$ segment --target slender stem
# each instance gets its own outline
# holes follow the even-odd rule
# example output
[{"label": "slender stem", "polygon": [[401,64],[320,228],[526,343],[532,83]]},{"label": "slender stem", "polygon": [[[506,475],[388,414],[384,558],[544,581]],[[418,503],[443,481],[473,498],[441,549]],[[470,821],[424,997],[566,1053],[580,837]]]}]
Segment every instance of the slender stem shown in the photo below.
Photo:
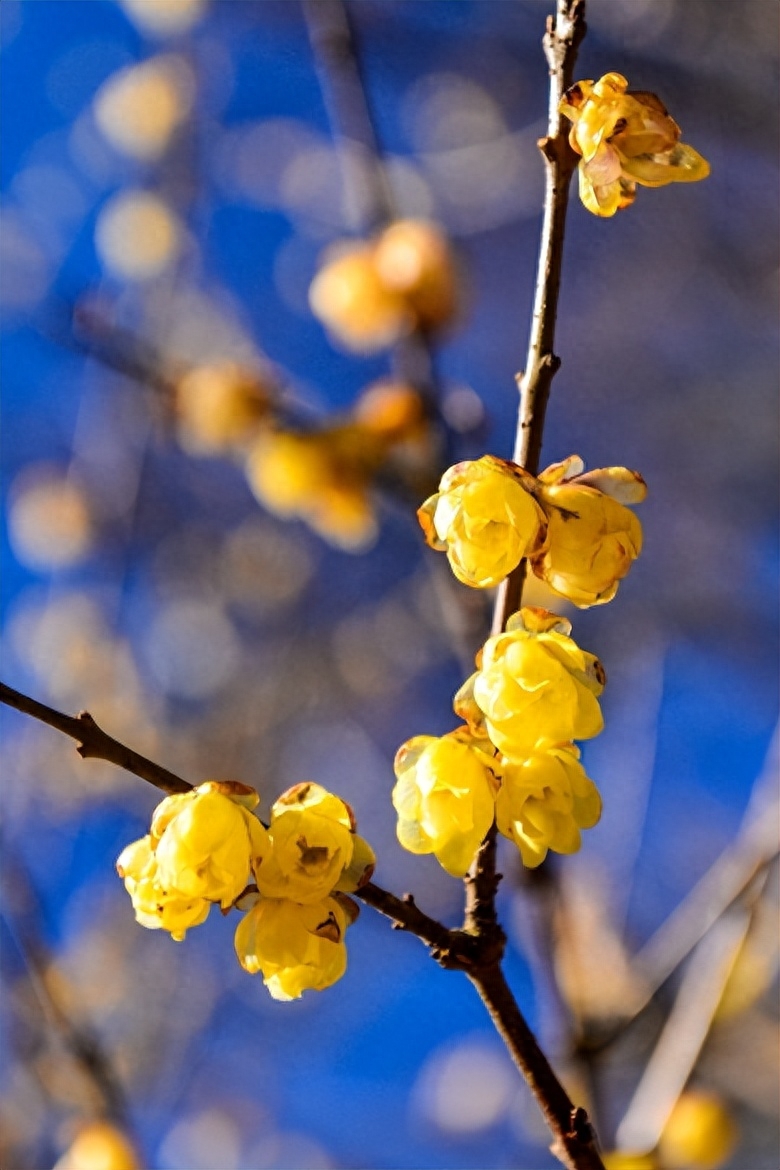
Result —
[{"label": "slender stem", "polygon": [[605,1170],[597,1149],[595,1135],[584,1109],[575,1106],[558,1080],[521,1012],[499,966],[495,964],[468,974],[487,1009],[515,1064],[527,1082],[555,1139],[550,1149],[568,1170]]},{"label": "slender stem", "polygon": [[192,786],[178,776],[129,748],[105,733],[86,710],[74,718],[62,713],[23,694],[0,682],[0,702],[18,710],[58,730],[76,741],[78,753],[84,758],[101,759],[116,765],[170,794],[188,792]]}]

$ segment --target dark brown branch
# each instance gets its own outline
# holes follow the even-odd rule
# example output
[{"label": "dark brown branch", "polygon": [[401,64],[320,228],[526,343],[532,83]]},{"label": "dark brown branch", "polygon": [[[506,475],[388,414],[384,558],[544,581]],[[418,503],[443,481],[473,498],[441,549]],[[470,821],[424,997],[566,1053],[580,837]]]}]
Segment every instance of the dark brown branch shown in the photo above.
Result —
[{"label": "dark brown branch", "polygon": [[570,1170],[605,1170],[597,1148],[595,1135],[585,1110],[575,1106],[560,1083],[520,1010],[499,966],[495,965],[467,973],[484,1003],[516,1066],[528,1084],[555,1139],[551,1147],[552,1152]]},{"label": "dark brown branch", "polygon": [[169,794],[188,792],[192,786],[178,776],[129,748],[105,733],[88,712],[82,712],[76,717],[68,716],[29,697],[0,682],[0,702],[33,717],[77,741],[77,751],[82,757],[99,759],[112,763],[137,776]]}]

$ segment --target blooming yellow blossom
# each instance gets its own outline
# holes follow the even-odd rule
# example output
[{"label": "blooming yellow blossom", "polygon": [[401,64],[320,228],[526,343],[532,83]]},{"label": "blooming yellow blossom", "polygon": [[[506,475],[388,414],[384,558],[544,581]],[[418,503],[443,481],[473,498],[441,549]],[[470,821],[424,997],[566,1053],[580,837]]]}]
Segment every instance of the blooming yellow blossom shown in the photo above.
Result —
[{"label": "blooming yellow blossom", "polygon": [[526,867],[533,868],[542,863],[549,849],[563,854],[578,852],[581,843],[580,830],[593,827],[600,817],[601,803],[599,793],[579,762],[579,751],[572,743],[534,752],[522,761],[504,763],[501,769],[502,783],[496,799],[496,819],[499,832],[516,843]]},{"label": "blooming yellow blossom", "polygon": [[540,488],[538,498],[547,516],[547,542],[545,548],[531,560],[533,572],[555,591],[582,609],[607,602],[615,596],[619,582],[627,573],[642,547],[642,530],[640,522],[625,504],[642,502],[646,495],[646,485],[639,474],[622,467],[603,468],[584,474],[582,461],[574,455],[562,463],[551,466],[539,475]]},{"label": "blooming yellow blossom", "polygon": [[132,157],[143,160],[156,159],[164,152],[174,132],[188,113],[191,104],[193,84],[191,74],[184,60],[178,56],[165,54],[122,70],[110,76],[97,93],[95,100],[95,119],[104,135],[115,148]]},{"label": "blooming yellow blossom", "polygon": [[571,623],[548,611],[526,607],[508,621],[506,632],[488,639],[478,660],[479,669],[458,695],[462,707],[477,707],[484,717],[484,727],[492,742],[509,759],[523,759],[537,747],[591,738],[603,729],[603,720],[597,696],[601,694],[605,680],[603,668],[596,657],[584,651],[569,637]]},{"label": "blooming yellow blossom", "polygon": [[176,406],[182,443],[186,449],[196,453],[220,452],[242,447],[269,411],[269,391],[257,376],[229,361],[219,364],[196,367],[184,375],[176,384]]},{"label": "blooming yellow blossom", "polygon": [[449,468],[442,477],[438,492],[425,501],[417,514],[428,544],[439,551],[446,551],[453,573],[462,582],[475,588],[487,588],[497,585],[517,566],[521,559],[543,543],[546,527],[545,515],[531,493],[536,483],[521,467],[487,454],[476,461],[466,461]]},{"label": "blooming yellow blossom", "polygon": [[248,883],[252,868],[257,869],[271,849],[267,831],[251,811],[258,803],[257,792],[243,785],[227,782],[207,782],[187,794],[168,796],[157,808],[152,818],[151,833],[157,867],[157,878],[163,886],[191,898],[201,898],[220,903],[223,909],[230,907]]},{"label": "blooming yellow blossom", "polygon": [[629,92],[627,79],[618,73],[608,73],[595,82],[588,80],[578,82],[566,92],[559,109],[572,123],[569,139],[571,146],[583,158],[578,167],[580,197],[586,209],[599,216],[608,218],[634,201],[637,186],[658,187],[674,182],[691,182],[706,178],[710,170],[708,163],[691,147],[680,142],[680,129],[656,95],[648,92]]},{"label": "blooming yellow blossom", "polygon": [[652,1153],[646,1152],[617,1150],[605,1152],[602,1157],[606,1170],[660,1170],[658,1161]]},{"label": "blooming yellow blossom", "polygon": [[368,493],[371,476],[380,460],[384,444],[361,428],[344,425],[317,432],[299,433],[269,430],[258,437],[250,452],[247,464],[248,479],[255,496],[270,511],[284,518],[300,517],[325,540],[347,551],[360,551],[373,543],[377,533],[376,519]]},{"label": "blooming yellow blossom", "polygon": [[[272,807],[269,833],[272,849],[256,871],[257,884],[261,894],[269,898],[288,899],[305,904],[318,902],[332,892],[351,865],[356,841],[354,816],[349,805],[317,784],[303,783],[295,786],[282,795]],[[374,858],[369,846],[360,839],[360,848],[362,872],[373,868]],[[360,872],[351,888],[360,885]]]},{"label": "blooming yellow blossom", "polygon": [[137,1154],[131,1143],[124,1133],[115,1126],[105,1121],[93,1121],[81,1128],[67,1150],[54,1166],[53,1170],[141,1170],[141,1164]]},{"label": "blooming yellow blossom", "polygon": [[186,895],[163,885],[159,877],[157,862],[152,846],[152,837],[149,835],[128,845],[121,853],[116,864],[117,872],[124,881],[125,887],[131,898],[137,921],[147,929],[162,929],[168,931],[176,941],[183,941],[187,930],[204,922],[211,907],[211,902],[202,897]]},{"label": "blooming yellow blossom", "polygon": [[417,736],[404,743],[397,752],[394,765],[398,781],[391,796],[398,815],[397,833],[401,845],[413,854],[433,853],[447,872],[458,878],[466,873],[480,844],[494,819],[496,783],[489,746],[487,751],[464,730],[441,737]]},{"label": "blooming yellow blossom", "polygon": [[261,898],[242,920],[235,933],[236,952],[241,966],[251,974],[261,972],[266,986],[274,999],[286,1001],[298,998],[307,989],[322,990],[336,982],[345,973],[347,960],[344,936],[350,919],[347,912],[356,913],[357,908],[342,895],[303,905],[293,901]]},{"label": "blooming yellow blossom", "polygon": [[735,1123],[719,1097],[713,1093],[700,1090],[687,1090],[678,1100],[663,1130],[658,1149],[662,1165],[673,1170],[716,1170],[730,1158],[738,1139],[738,1131]]},{"label": "blooming yellow blossom", "polygon": [[310,286],[309,300],[312,311],[338,341],[350,350],[367,353],[376,351],[390,345],[411,327],[412,317],[403,297],[386,286],[379,275],[374,260],[373,244],[358,244],[342,250],[331,259],[327,259]]},{"label": "blooming yellow blossom", "polygon": [[394,293],[399,294],[421,328],[430,329],[442,326],[453,318],[457,305],[457,276],[454,262],[446,236],[435,224],[421,220],[399,220],[388,227],[377,240],[373,257],[376,270],[384,287]]}]

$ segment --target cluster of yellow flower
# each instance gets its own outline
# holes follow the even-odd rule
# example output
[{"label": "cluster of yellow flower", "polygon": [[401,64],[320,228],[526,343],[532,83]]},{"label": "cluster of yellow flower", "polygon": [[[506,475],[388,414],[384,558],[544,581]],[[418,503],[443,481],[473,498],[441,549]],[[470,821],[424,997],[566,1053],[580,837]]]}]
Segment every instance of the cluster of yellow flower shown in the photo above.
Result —
[{"label": "cluster of yellow flower", "polygon": [[233,907],[248,911],[235,932],[235,947],[241,965],[251,973],[261,972],[271,995],[280,1001],[298,998],[306,988],[320,990],[336,982],[346,970],[345,931],[358,914],[358,906],[345,895],[369,881],[376,860],[369,844],[356,833],[353,812],[344,801],[312,782],[290,788],[273,805],[268,830],[254,814],[259,798],[254,789],[239,783],[210,781],[185,794],[166,797],[154,812],[149,834],[124,848],[116,867],[132,900],[137,919],[144,927],[166,930],[179,942],[187,930],[204,922],[215,903],[226,913]]},{"label": "cluster of yellow flower", "polygon": [[628,81],[619,73],[608,73],[597,81],[583,80],[568,89],[559,109],[572,123],[569,141],[575,152],[583,158],[578,167],[580,198],[587,209],[597,216],[609,217],[634,202],[637,186],[658,187],[675,182],[692,182],[706,178],[710,172],[708,162],[691,147],[679,141],[681,131],[656,95],[649,92],[628,92]]},{"label": "cluster of yellow flower", "polygon": [[446,552],[454,574],[462,583],[481,589],[497,585],[527,556],[533,572],[556,592],[582,609],[611,600],[642,546],[642,526],[625,504],[642,502],[647,490],[641,475],[620,466],[585,472],[581,458],[572,456],[534,477],[517,465],[487,454],[478,460],[459,463],[443,474],[439,491],[424,503],[417,514],[429,546]]},{"label": "cluster of yellow flower", "polygon": [[572,853],[580,848],[580,829],[593,827],[600,817],[601,803],[597,789],[584,772],[574,740],[591,738],[602,730],[603,721],[598,700],[606,680],[599,660],[583,650],[570,638],[571,623],[545,610],[526,607],[509,619],[505,633],[489,638],[477,658],[477,670],[454,697],[454,711],[465,723],[444,737],[417,736],[401,746],[396,757],[393,802],[398,815],[397,837],[406,849],[417,854],[433,853],[450,874],[463,877],[495,817],[499,832],[516,844],[527,867],[537,867],[549,851]]},{"label": "cluster of yellow flower", "polygon": [[446,237],[435,224],[422,220],[398,220],[370,241],[336,245],[327,255],[325,262],[312,283],[309,296],[312,311],[337,341],[349,350],[366,353],[381,350],[415,328],[429,332],[448,324],[458,309],[458,285],[456,268]]},{"label": "cluster of yellow flower", "polygon": [[334,546],[354,552],[369,546],[378,529],[370,491],[377,474],[389,462],[412,469],[427,462],[433,435],[423,399],[415,388],[398,380],[382,380],[366,387],[349,414],[336,421],[304,431],[283,428],[275,414],[275,391],[270,379],[231,362],[195,367],[177,380],[175,403],[179,438],[184,448],[195,454],[234,455],[244,459],[249,484],[257,499],[271,512],[283,518],[300,518]]}]

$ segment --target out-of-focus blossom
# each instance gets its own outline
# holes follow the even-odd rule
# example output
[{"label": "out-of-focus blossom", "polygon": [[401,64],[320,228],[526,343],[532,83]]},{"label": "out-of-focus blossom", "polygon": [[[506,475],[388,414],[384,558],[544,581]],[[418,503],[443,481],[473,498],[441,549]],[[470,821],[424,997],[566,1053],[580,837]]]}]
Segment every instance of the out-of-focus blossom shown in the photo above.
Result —
[{"label": "out-of-focus blossom", "polygon": [[578,167],[580,197],[587,209],[598,216],[609,217],[633,202],[637,186],[658,187],[674,182],[692,182],[706,178],[710,170],[708,163],[691,147],[679,142],[680,129],[655,94],[647,92],[628,92],[628,80],[618,73],[608,73],[595,82],[588,80],[578,82],[566,92],[559,109],[573,123],[569,138],[571,146],[583,158]]},{"label": "out-of-focus blossom", "polygon": [[115,1126],[105,1121],[96,1121],[88,1124],[79,1131],[67,1150],[57,1162],[53,1170],[143,1170],[137,1154],[127,1136]]},{"label": "out-of-focus blossom", "polygon": [[[288,899],[301,903],[317,903],[332,892],[352,860],[355,840],[355,824],[353,812],[346,803],[317,784],[303,783],[290,788],[272,806],[269,833],[272,849],[255,870],[258,889],[266,897]],[[374,859],[369,847],[370,857],[364,855],[366,869],[373,868]]]},{"label": "out-of-focus blossom", "polygon": [[650,1152],[614,1150],[616,1151],[608,1151],[601,1156],[606,1170],[660,1170],[659,1164],[654,1154]]},{"label": "out-of-focus blossom", "polygon": [[581,608],[606,603],[616,595],[619,581],[626,575],[642,548],[642,529],[639,520],[625,505],[642,502],[646,495],[646,484],[638,473],[622,467],[611,467],[584,473],[584,465],[578,456],[572,456],[563,462],[549,467],[539,475],[540,489],[538,498],[547,518],[547,540],[543,550],[532,558],[532,571],[555,591]]},{"label": "out-of-focus blossom", "polygon": [[161,55],[140,64],[123,69],[109,77],[95,96],[95,119],[103,134],[116,149],[138,160],[154,160],[164,153],[175,131],[188,114],[192,99],[192,77],[185,62],[175,55]]},{"label": "out-of-focus blossom", "polygon": [[378,438],[358,427],[343,425],[308,434],[269,430],[260,435],[251,450],[247,465],[250,486],[261,503],[271,512],[284,518],[300,517],[325,540],[347,551],[360,551],[374,542],[377,530],[375,515],[368,493],[371,477],[380,460],[384,445]]},{"label": "out-of-focus blossom", "polygon": [[162,929],[168,931],[177,942],[185,938],[187,930],[204,922],[211,908],[211,902],[201,897],[187,896],[163,886],[159,879],[152,837],[149,835],[128,845],[117,859],[116,868],[132,901],[137,921],[148,929]]},{"label": "out-of-focus blossom", "polygon": [[9,519],[9,533],[14,552],[21,562],[35,569],[53,570],[66,568],[79,562],[88,553],[92,539],[92,525],[87,501],[83,492],[76,482],[54,467],[45,464],[27,467],[12,485]]},{"label": "out-of-focus blossom", "polygon": [[186,449],[194,453],[218,453],[244,447],[269,411],[270,389],[255,375],[232,362],[218,364],[196,367],[183,376],[176,385],[176,406],[181,440]]},{"label": "out-of-focus blossom", "polygon": [[678,1100],[663,1130],[658,1149],[662,1165],[670,1170],[716,1170],[728,1161],[736,1146],[738,1138],[737,1126],[720,1097],[713,1093],[700,1090],[687,1090]]},{"label": "out-of-focus blossom", "polygon": [[496,799],[496,820],[499,831],[517,845],[525,867],[534,868],[544,860],[549,850],[564,854],[577,853],[581,844],[580,830],[593,827],[600,817],[601,803],[599,793],[579,762],[579,751],[572,743],[534,752],[522,761],[504,763],[501,767],[501,786]]},{"label": "out-of-focus blossom", "polygon": [[120,0],[120,4],[132,21],[145,32],[162,37],[186,32],[203,16],[208,0]]},{"label": "out-of-focus blossom", "polygon": [[375,246],[374,263],[380,279],[385,288],[400,295],[414,315],[416,324],[423,329],[437,328],[449,323],[457,309],[458,280],[452,255],[446,236],[435,224],[422,220],[400,220],[387,228],[378,239]]},{"label": "out-of-focus blossom", "polygon": [[494,587],[512,571],[523,557],[543,543],[546,529],[545,514],[530,492],[535,486],[535,480],[516,465],[487,454],[476,461],[458,463],[443,474],[437,493],[426,500],[417,513],[428,544],[439,551],[445,551],[454,574],[462,583],[478,588]]},{"label": "out-of-focus blossom", "polygon": [[309,296],[312,311],[338,341],[351,350],[364,353],[374,352],[392,344],[410,328],[412,319],[402,297],[384,285],[374,263],[374,250],[371,244],[357,244],[325,261],[311,285]]},{"label": "out-of-focus blossom", "polygon": [[257,793],[247,786],[231,782],[209,781],[188,793],[166,797],[156,809],[152,819],[151,834],[157,865],[157,877],[162,886],[190,897],[203,898],[220,903],[223,909],[230,907],[248,883],[251,870],[258,867],[270,851],[269,833],[251,811],[259,803]]},{"label": "out-of-focus blossom", "polygon": [[347,958],[344,936],[350,920],[347,911],[356,915],[358,909],[343,895],[304,905],[287,900],[262,898],[244,917],[236,930],[235,939],[236,952],[241,966],[251,974],[261,972],[265,984],[274,999],[285,1001],[299,998],[306,989],[323,990],[341,978],[346,970]]},{"label": "out-of-focus blossom", "polygon": [[122,191],[103,206],[96,227],[96,246],[104,265],[121,279],[143,281],[159,275],[178,255],[182,242],[182,230],[179,221],[166,202],[151,192],[140,190]]},{"label": "out-of-focus blossom", "polygon": [[595,656],[584,651],[569,637],[571,626],[567,620],[545,610],[525,607],[508,621],[505,633],[489,638],[478,658],[478,670],[456,696],[456,710],[471,722],[469,712],[475,708],[483,715],[485,728],[493,744],[509,759],[522,760],[538,748],[596,736],[603,728],[603,719],[598,701],[605,682],[603,667]]},{"label": "out-of-focus blossom", "polygon": [[443,737],[417,736],[403,744],[397,752],[394,764],[397,782],[392,795],[393,804],[398,814],[397,835],[402,846],[412,853],[423,854],[433,853],[447,872],[458,878],[466,873],[480,844],[494,819],[496,783],[491,752],[464,731],[457,731]]},{"label": "out-of-focus blossom", "polygon": [[363,429],[394,442],[418,436],[426,428],[426,415],[425,404],[418,390],[406,383],[389,379],[382,379],[368,386],[360,395],[355,405],[353,418]]}]

